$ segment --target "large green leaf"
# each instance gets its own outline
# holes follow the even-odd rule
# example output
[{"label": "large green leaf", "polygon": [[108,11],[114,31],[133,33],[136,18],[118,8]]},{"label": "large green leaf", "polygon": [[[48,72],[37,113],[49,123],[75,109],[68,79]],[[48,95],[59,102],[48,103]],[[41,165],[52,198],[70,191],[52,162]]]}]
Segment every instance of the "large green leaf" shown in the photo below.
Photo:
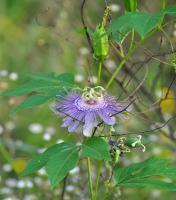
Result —
[{"label": "large green leaf", "polygon": [[22,173],[22,174],[20,175],[25,176],[29,175],[35,172],[46,165],[47,162],[51,156],[58,152],[70,149],[74,148],[73,147],[73,145],[65,143],[59,143],[61,144],[56,144],[47,149],[45,152],[35,157],[31,160],[28,163],[26,167]]},{"label": "large green leaf", "polygon": [[52,157],[50,157],[46,165],[46,170],[50,180],[52,187],[54,187],[67,175],[69,171],[75,167],[77,163],[79,158],[78,151],[78,147],[76,146],[72,146],[72,148],[62,150],[52,155]]},{"label": "large green leaf", "polygon": [[60,81],[66,83],[73,84],[74,82],[74,78],[72,74],[68,73],[64,73],[59,75],[55,75],[55,74],[51,72],[52,73],[41,73],[33,74],[29,75],[30,78],[36,80],[52,81],[55,82]]},{"label": "large green leaf", "polygon": [[126,182],[123,184],[122,182],[121,186],[123,186],[123,185],[127,187],[136,188],[143,188],[158,189],[173,191],[176,191],[176,184],[172,183],[169,183],[157,180],[149,179],[151,180],[147,179],[142,179],[144,180],[135,180],[131,182],[129,181],[130,182]]},{"label": "large green leaf", "polygon": [[127,34],[133,30],[135,30],[141,37],[143,39],[153,30],[157,28],[162,22],[165,15],[168,14],[166,15],[176,16],[176,6],[170,6],[163,10],[162,10],[152,15],[149,14],[144,12],[129,12],[119,17],[113,21],[112,22],[108,28],[108,33],[112,35],[112,39],[113,39],[118,42],[123,42],[123,41]]},{"label": "large green leaf", "polygon": [[104,139],[97,137],[92,137],[88,139],[83,143],[82,148],[82,153],[83,157],[89,157],[99,160],[111,160],[111,158],[109,152],[108,145]]},{"label": "large green leaf", "polygon": [[[165,177],[173,179],[176,179],[176,168],[173,167],[169,165],[168,160],[161,159],[153,157],[150,158],[140,163],[138,163],[132,164],[126,167],[120,168],[116,168],[114,172],[114,177],[117,184],[119,186],[138,187],[154,187],[160,189],[166,189],[175,191],[174,190],[172,186],[171,188],[171,184],[166,183],[160,180],[155,179],[159,177],[161,178]],[[152,179],[150,178],[156,178],[154,179],[150,180]]]},{"label": "large green leaf", "polygon": [[138,163],[132,164],[126,167],[120,168],[117,167],[115,170],[114,174],[116,181],[118,184],[129,180],[132,179],[136,179],[149,177],[151,176],[162,175],[168,170],[169,173],[168,162],[169,161],[158,158],[152,157],[140,163]]},{"label": "large green leaf", "polygon": [[153,15],[150,15],[146,13],[142,12],[132,12],[128,13],[124,14],[126,15],[121,16],[112,22],[108,29],[108,33],[111,33],[113,38],[114,39],[119,42],[123,42],[123,40],[127,34],[128,33],[133,29],[143,38],[151,31],[159,25],[163,18],[163,12],[159,12]]},{"label": "large green leaf", "polygon": [[43,73],[45,74],[34,74],[30,77],[34,79],[22,85],[18,86],[17,87],[8,89],[1,93],[1,95],[6,96],[20,96],[28,94],[32,92],[47,92],[54,89],[58,89],[63,88],[68,89],[72,87],[73,87],[73,76],[69,74],[62,74],[58,76],[55,76],[51,74],[47,74]]},{"label": "large green leaf", "polygon": [[42,94],[33,95],[27,98],[14,108],[13,108],[11,112],[12,114],[17,112],[21,110],[31,108],[35,106],[38,106],[47,102],[50,100],[52,100],[59,96],[62,97],[63,97],[67,94],[65,90],[63,88],[59,89],[61,88],[57,89],[51,90],[46,94],[44,94],[40,93]]}]

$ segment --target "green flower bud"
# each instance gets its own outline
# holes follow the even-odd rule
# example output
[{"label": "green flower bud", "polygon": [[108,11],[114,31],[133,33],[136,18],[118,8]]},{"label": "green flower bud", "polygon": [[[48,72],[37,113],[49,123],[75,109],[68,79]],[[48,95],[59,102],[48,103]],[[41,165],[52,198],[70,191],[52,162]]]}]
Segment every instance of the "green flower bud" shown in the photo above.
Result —
[{"label": "green flower bud", "polygon": [[142,143],[141,138],[142,140],[142,136],[140,135],[136,136],[138,137],[130,137],[126,139],[125,144],[126,145],[129,147],[133,148],[141,146],[143,148],[142,151],[144,152],[145,151],[145,147]]},{"label": "green flower bud", "polygon": [[128,12],[133,12],[137,10],[137,0],[124,0],[125,10]]},{"label": "green flower bud", "polygon": [[96,59],[101,60],[105,60],[103,59],[107,58],[109,50],[109,45],[108,36],[104,27],[100,25],[99,24],[96,28],[95,32],[93,34],[93,45],[94,55]]}]

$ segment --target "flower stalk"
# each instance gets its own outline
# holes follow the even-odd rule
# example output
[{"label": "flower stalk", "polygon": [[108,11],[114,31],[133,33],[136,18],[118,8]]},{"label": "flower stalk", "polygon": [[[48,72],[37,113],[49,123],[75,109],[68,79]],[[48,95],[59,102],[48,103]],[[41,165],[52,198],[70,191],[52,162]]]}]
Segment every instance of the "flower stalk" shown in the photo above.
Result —
[{"label": "flower stalk", "polygon": [[90,197],[90,199],[93,200],[94,200],[93,189],[92,181],[91,172],[91,168],[90,159],[88,156],[87,161],[87,165],[88,175],[89,189],[91,199]]}]

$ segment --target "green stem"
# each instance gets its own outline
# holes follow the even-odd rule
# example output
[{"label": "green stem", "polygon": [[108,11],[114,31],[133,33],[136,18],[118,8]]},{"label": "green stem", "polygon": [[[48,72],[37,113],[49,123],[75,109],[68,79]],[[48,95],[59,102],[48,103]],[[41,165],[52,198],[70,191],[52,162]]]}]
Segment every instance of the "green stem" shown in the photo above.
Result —
[{"label": "green stem", "polygon": [[0,142],[0,152],[4,158],[8,163],[11,163],[11,159],[12,160],[10,155],[6,149],[5,148],[2,142]]},{"label": "green stem", "polygon": [[90,163],[90,159],[88,156],[87,161],[87,166],[88,174],[89,188],[91,199],[91,200],[95,199],[93,197],[93,188],[92,183],[91,172]]},{"label": "green stem", "polygon": [[131,40],[130,44],[129,51],[133,48],[134,39],[135,33],[134,29],[133,28],[131,35]]},{"label": "green stem", "polygon": [[122,60],[117,68],[108,82],[106,88],[105,89],[107,90],[113,81],[116,77],[120,70],[128,59],[129,59],[131,55],[134,51],[136,48],[134,48],[130,50],[127,54]]},{"label": "green stem", "polygon": [[99,61],[98,66],[98,85],[100,83],[101,77],[102,65],[102,61]]},{"label": "green stem", "polygon": [[165,9],[166,7],[166,0],[162,0],[162,9]]},{"label": "green stem", "polygon": [[95,196],[97,199],[97,194],[98,190],[99,182],[101,171],[102,166],[103,162],[101,160],[98,167],[98,169],[97,176],[95,188]]}]

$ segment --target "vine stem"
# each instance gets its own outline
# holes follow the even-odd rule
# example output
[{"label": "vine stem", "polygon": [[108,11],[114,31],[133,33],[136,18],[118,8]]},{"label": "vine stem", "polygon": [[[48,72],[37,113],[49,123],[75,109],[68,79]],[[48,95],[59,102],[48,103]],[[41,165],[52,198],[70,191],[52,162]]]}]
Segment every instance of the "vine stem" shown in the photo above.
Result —
[{"label": "vine stem", "polygon": [[131,52],[130,50],[127,54],[122,60],[117,68],[108,82],[106,88],[105,89],[107,90],[113,81],[116,77],[120,70],[123,66],[125,63],[129,58],[134,51],[135,49],[134,47],[132,50],[131,48]]},{"label": "vine stem", "polygon": [[166,7],[166,0],[162,0],[162,9],[165,9]]},{"label": "vine stem", "polygon": [[98,169],[97,176],[95,188],[95,196],[97,199],[97,194],[98,190],[99,182],[101,171],[102,166],[103,162],[101,160],[98,167]]},{"label": "vine stem", "polygon": [[100,83],[101,77],[102,65],[102,61],[99,61],[98,66],[98,85]]},{"label": "vine stem", "polygon": [[91,172],[91,168],[90,159],[88,156],[87,160],[87,164],[88,176],[89,186],[89,190],[91,198],[91,200],[94,200],[93,195],[93,188],[92,183]]}]

